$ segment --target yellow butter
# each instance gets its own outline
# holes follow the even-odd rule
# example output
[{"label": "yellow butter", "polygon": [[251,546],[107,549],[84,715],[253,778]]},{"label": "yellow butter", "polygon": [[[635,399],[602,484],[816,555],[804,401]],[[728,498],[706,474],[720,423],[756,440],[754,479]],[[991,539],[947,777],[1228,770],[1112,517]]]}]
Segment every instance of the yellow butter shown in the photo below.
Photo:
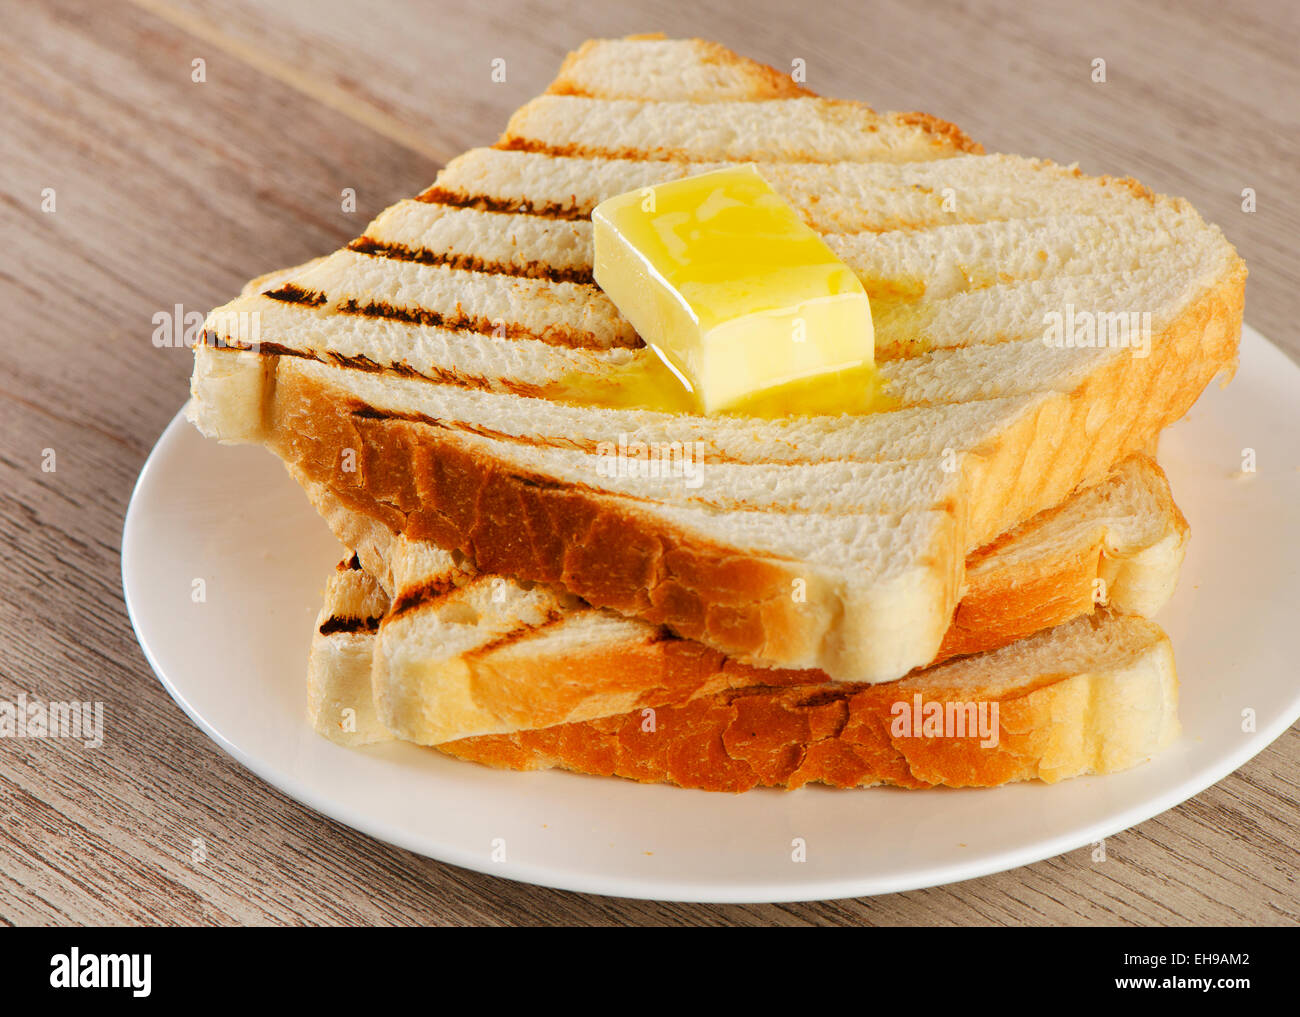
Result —
[{"label": "yellow butter", "polygon": [[694,402],[706,413],[721,411],[782,386],[873,364],[874,336],[868,299],[860,281],[752,166],[712,172],[616,196],[594,208],[594,278],[636,330],[693,395]]}]

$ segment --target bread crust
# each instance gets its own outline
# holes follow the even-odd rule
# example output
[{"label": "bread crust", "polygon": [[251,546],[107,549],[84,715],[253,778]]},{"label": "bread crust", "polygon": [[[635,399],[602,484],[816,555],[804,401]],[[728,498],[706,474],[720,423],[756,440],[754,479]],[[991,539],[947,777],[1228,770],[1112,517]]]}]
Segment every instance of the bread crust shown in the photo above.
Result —
[{"label": "bread crust", "polygon": [[[712,791],[743,792],[758,786],[795,789],[814,782],[846,789],[884,784],[907,788],[988,787],[1031,779],[1052,783],[1069,777],[1112,772],[1135,765],[1166,746],[1176,733],[1176,723],[1155,732],[1140,730],[1133,718],[1174,714],[1177,689],[1169,643],[1164,638],[1145,659],[1122,671],[1080,674],[1047,683],[1026,693],[998,701],[1000,733],[996,747],[981,747],[979,737],[912,737],[893,734],[894,704],[904,700],[890,685],[856,686],[848,684],[734,690],[654,711],[653,729],[642,710],[594,721],[444,743],[437,748],[452,756],[500,768],[526,770],[553,768]],[[925,697],[925,703],[961,700],[961,690]],[[1089,717],[1082,705],[1090,701],[1116,706]]]}]

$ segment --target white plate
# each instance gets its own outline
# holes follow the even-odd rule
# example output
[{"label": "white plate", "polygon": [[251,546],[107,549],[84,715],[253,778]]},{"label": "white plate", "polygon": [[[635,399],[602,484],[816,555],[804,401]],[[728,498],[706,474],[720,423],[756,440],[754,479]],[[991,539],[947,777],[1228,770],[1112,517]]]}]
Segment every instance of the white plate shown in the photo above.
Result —
[{"label": "white plate", "polygon": [[[1177,595],[1160,619],[1173,640],[1182,687],[1180,741],[1152,762],[1125,773],[1048,785],[1028,784],[989,790],[759,790],[735,796],[553,772],[503,773],[404,744],[347,751],[312,733],[305,719],[305,668],[313,620],[339,547],[277,460],[260,448],[223,447],[202,438],[179,416],[167,428],[141,473],[125,522],[122,557],[126,602],[145,654],[171,695],[206,733],[248,768],[295,799],[347,825],[410,850],[484,873],[572,890],[641,898],[725,902],[797,901],[902,891],[963,880],[1030,863],[1097,842],[1182,802],[1241,766],[1300,717],[1293,643],[1300,592],[1300,440],[1297,436],[1300,370],[1256,332],[1246,329],[1238,378],[1226,391],[1212,386],[1188,417],[1164,435],[1160,456],[1194,534]],[[1244,447],[1255,449],[1259,471],[1243,478],[1240,469]],[[794,839],[806,843],[806,862],[792,861]],[[1242,732],[1245,710],[1254,710],[1255,732]],[[194,602],[195,580],[203,580],[206,600]]]}]

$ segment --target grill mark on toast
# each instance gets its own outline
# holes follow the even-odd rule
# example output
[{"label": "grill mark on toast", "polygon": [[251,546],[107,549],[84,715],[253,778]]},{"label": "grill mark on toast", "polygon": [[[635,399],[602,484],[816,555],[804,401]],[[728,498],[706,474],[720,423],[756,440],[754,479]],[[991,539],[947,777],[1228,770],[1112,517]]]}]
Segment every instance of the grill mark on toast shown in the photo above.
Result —
[{"label": "grill mark on toast", "polygon": [[318,291],[306,289],[293,283],[287,283],[276,289],[267,291],[263,295],[269,298],[282,302],[299,304],[311,307],[318,307],[324,305],[327,299],[325,294]]},{"label": "grill mark on toast", "polygon": [[572,143],[552,144],[536,139],[519,136],[510,136],[491,147],[501,150],[562,157],[592,159],[616,159],[640,161],[713,162],[717,159],[700,159],[683,150],[664,147],[642,149],[633,147],[613,148]]},{"label": "grill mark on toast", "polygon": [[423,247],[415,247],[378,240],[365,236],[350,242],[348,249],[368,256],[442,266],[457,270],[535,279],[595,287],[591,266],[575,267],[557,267],[538,260],[517,264],[489,260],[470,253],[442,252]]},{"label": "grill mark on toast", "polygon": [[[302,349],[264,341],[255,346],[215,336],[205,331],[204,342],[210,349],[239,352],[257,352],[266,357],[287,356],[372,373],[394,373],[404,377],[475,390],[503,392],[519,396],[542,397],[546,391],[546,387],[504,379],[488,379],[482,376],[463,374],[436,367],[431,374],[421,373],[405,362],[382,365],[364,356],[347,356],[331,351],[320,352],[310,349]],[[398,416],[365,407],[373,417]],[[439,421],[413,415],[411,419],[435,424]]]},{"label": "grill mark on toast", "polygon": [[432,577],[416,585],[403,589],[394,600],[385,619],[385,623],[393,621],[412,611],[434,604],[458,588],[452,575]]},{"label": "grill mark on toast", "polygon": [[[215,336],[205,330],[203,342],[213,350],[241,352],[255,351],[264,356],[287,356],[373,373],[394,373],[413,379],[468,389],[546,399],[554,392],[550,386],[464,374],[441,368],[433,368],[431,373],[421,373],[404,362],[381,365],[363,356],[349,357],[329,351],[295,348],[267,341],[254,346]],[[473,434],[521,445],[573,449],[594,453],[600,442],[551,435],[540,438],[515,435],[463,421],[436,418],[417,413],[380,410],[354,399],[351,414],[367,419],[394,419]],[[917,398],[900,405],[898,409],[921,409],[944,404],[938,400]],[[738,458],[719,455],[714,449],[703,454],[702,463],[740,462]],[[906,352],[908,356],[921,356],[927,351],[923,346]],[[965,348],[966,343],[944,348]],[[886,361],[878,352],[878,360]]]},{"label": "grill mark on toast", "polygon": [[397,306],[384,301],[370,301],[363,304],[355,298],[347,298],[336,307],[337,313],[373,318],[381,318],[446,329],[451,331],[472,332],[497,338],[516,339],[532,339],[553,346],[575,349],[637,348],[644,344],[638,336],[635,340],[615,339],[609,347],[601,344],[592,333],[564,325],[552,324],[538,332],[516,322],[495,322],[487,318],[458,312],[450,314],[421,307]]},{"label": "grill mark on toast", "polygon": [[[442,188],[430,188],[413,198],[422,202],[460,210],[517,215],[553,221],[588,222],[596,203],[574,200],[568,204],[536,202],[521,198],[504,197],[483,192],[452,191]],[[909,219],[898,216],[873,224],[857,226],[843,235],[877,235],[894,231],[915,232],[932,229],[938,226],[962,224],[977,225],[988,220],[978,217],[964,217],[953,211],[943,221],[933,220]],[[824,235],[836,231],[828,227],[817,230]],[[913,185],[914,189],[930,191],[920,185]],[[806,223],[812,217],[800,214]],[[812,195],[811,201],[816,204],[817,196]]]},{"label": "grill mark on toast", "polygon": [[353,634],[361,632],[374,633],[378,631],[380,619],[375,617],[367,617],[363,618],[339,616],[332,616],[321,623],[318,630],[320,635],[327,636],[339,633]]},{"label": "grill mark on toast", "polygon": [[548,202],[534,202],[525,198],[502,198],[479,193],[470,193],[450,190],[434,185],[417,195],[416,200],[426,203],[487,212],[530,215],[544,218],[571,221],[589,220],[593,205],[574,201],[567,204]]},{"label": "grill mark on toast", "polygon": [[380,420],[387,419],[395,415],[391,415],[369,406],[362,404],[353,407],[349,412],[350,416],[364,420]]},{"label": "grill mark on toast", "polygon": [[478,647],[463,654],[464,658],[473,659],[489,655],[517,642],[568,620],[566,614],[556,609],[550,609],[544,620],[536,624],[522,622],[508,632]]},{"label": "grill mark on toast", "polygon": [[[555,435],[521,436],[464,421],[432,417],[420,413],[382,410],[353,398],[349,414],[363,420],[393,420],[424,425],[446,431],[465,433],[526,447],[565,448],[594,454],[602,442],[595,439],[587,440]],[[414,371],[404,364],[378,368],[382,372],[391,371],[406,372],[409,376],[436,383],[477,390],[504,392],[521,397],[546,398],[548,387],[507,381],[502,379],[490,381],[476,376],[458,376],[450,372],[440,371],[438,377],[432,378]],[[261,343],[260,350],[263,355],[284,355],[325,363],[338,362],[345,367],[357,367],[357,364],[341,363],[342,357],[332,361],[329,354],[319,355],[313,351],[290,348],[271,343]],[[745,459],[720,454],[716,449],[710,448],[700,454],[699,462],[720,464],[740,462],[801,462],[805,460],[769,459]],[[222,344],[212,348],[222,350],[249,351],[253,347]],[[907,408],[922,408],[933,404],[930,400],[907,403]],[[528,486],[541,487],[544,483],[539,480],[524,481]],[[570,488],[576,485],[563,484],[558,486]],[[618,497],[633,497],[617,493]]]},{"label": "grill mark on toast", "polygon": [[[504,197],[484,192],[454,192],[438,188],[439,198],[429,197],[434,188],[410,199],[454,210],[509,215],[551,222],[589,222],[595,203],[586,201],[563,205],[531,202],[525,199]],[[991,222],[1006,222],[1008,218],[988,218],[972,215],[964,216],[955,211],[943,213],[944,218],[909,218],[899,214],[870,223],[855,224],[851,229],[837,230],[833,221],[818,226],[815,216],[797,207],[796,211],[807,225],[822,235],[859,236],[873,236],[893,232],[921,232],[952,225],[978,225]],[[934,190],[919,184],[912,184],[910,189],[929,194]],[[807,200],[815,206],[820,198],[815,193]],[[367,236],[359,239],[382,243]]]},{"label": "grill mark on toast", "polygon": [[363,354],[351,355],[342,354],[336,351],[328,350],[322,354],[323,361],[341,367],[364,371],[370,373],[394,373],[400,376],[411,378],[422,377],[416,371],[404,363],[385,367]]},{"label": "grill mark on toast", "polygon": [[[521,197],[508,197],[482,192],[455,191],[440,187],[431,187],[414,198],[424,203],[465,210],[505,214],[514,214],[555,221],[589,221],[595,202],[578,201],[575,195],[570,203],[535,202]],[[941,222],[903,219],[898,217],[875,225],[860,226],[847,234],[878,234],[895,231],[919,231],[945,225],[963,223],[975,225],[986,220],[978,218],[965,218],[950,212],[949,217]],[[823,234],[834,230],[822,229]]]},{"label": "grill mark on toast", "polygon": [[421,374],[404,362],[383,365],[362,354],[348,355],[330,350],[320,352],[295,348],[272,342],[260,342],[255,345],[243,344],[225,337],[216,336],[205,330],[203,343],[211,349],[241,352],[258,352],[266,357],[286,356],[318,361],[329,365],[371,373],[391,373],[408,378],[418,378],[466,387],[480,387],[470,378],[455,378],[445,371],[446,377],[433,379]]}]

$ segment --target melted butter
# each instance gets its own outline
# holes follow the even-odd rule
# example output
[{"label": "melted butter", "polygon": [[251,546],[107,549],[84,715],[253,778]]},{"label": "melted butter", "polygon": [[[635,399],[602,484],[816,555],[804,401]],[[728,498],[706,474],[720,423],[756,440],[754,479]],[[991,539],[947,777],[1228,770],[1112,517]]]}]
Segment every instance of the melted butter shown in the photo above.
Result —
[{"label": "melted butter", "polygon": [[[806,416],[874,413],[897,408],[901,402],[887,393],[883,379],[875,365],[868,364],[808,379],[802,379],[763,391],[721,411],[718,415],[770,419]],[[585,406],[616,409],[632,409],[677,414],[703,415],[704,410],[695,397],[656,356],[647,350],[628,365],[598,374],[575,371],[540,393],[550,400]]]},{"label": "melted butter", "polygon": [[921,299],[926,293],[926,284],[924,279],[911,276],[897,276],[895,277],[859,277],[865,291],[869,295],[874,315],[877,304],[886,301],[912,301]]}]

